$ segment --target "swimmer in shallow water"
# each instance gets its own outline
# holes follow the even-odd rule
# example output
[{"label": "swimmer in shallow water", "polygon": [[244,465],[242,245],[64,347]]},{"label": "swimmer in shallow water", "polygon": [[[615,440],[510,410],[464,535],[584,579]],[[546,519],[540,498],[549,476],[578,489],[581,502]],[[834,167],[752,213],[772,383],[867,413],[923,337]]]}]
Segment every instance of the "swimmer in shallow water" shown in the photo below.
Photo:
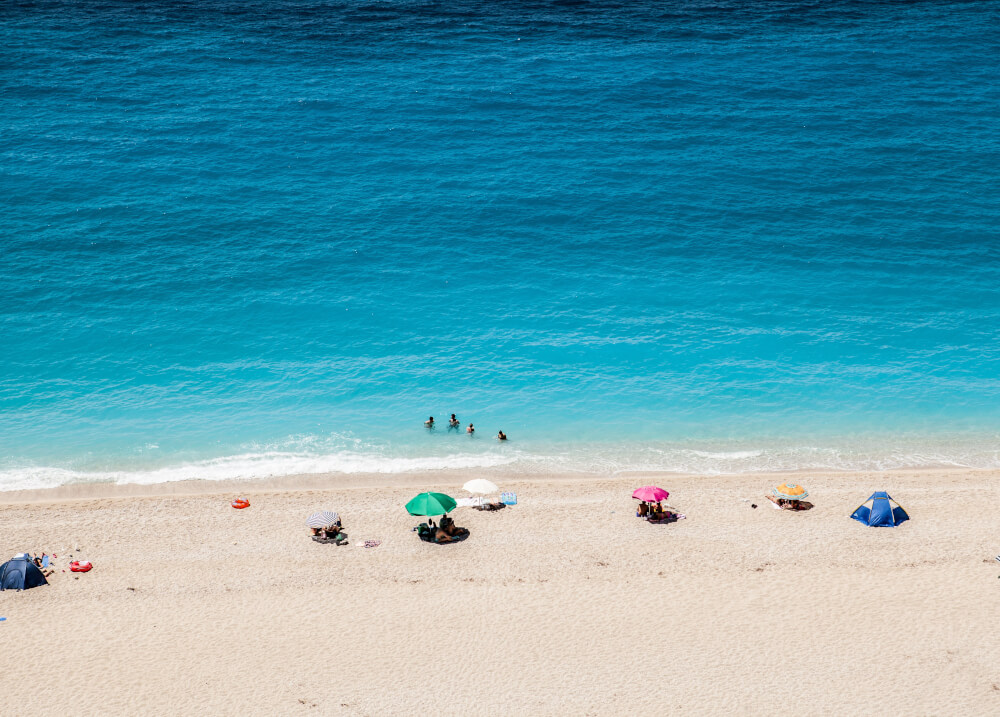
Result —
[{"label": "swimmer in shallow water", "polygon": [[449,422],[449,428],[459,428],[460,424],[458,418],[457,420],[456,414],[452,413]]},{"label": "swimmer in shallow water", "polygon": [[501,430],[498,432],[497,439],[500,441],[506,441],[507,437],[505,433]]},{"label": "swimmer in shallow water", "polygon": [[474,434],[475,431],[474,426],[471,422],[466,430],[467,434]]},{"label": "swimmer in shallow water", "polygon": [[433,416],[430,416],[428,420],[424,422],[425,427],[429,428],[433,428],[434,426],[434,420]]}]

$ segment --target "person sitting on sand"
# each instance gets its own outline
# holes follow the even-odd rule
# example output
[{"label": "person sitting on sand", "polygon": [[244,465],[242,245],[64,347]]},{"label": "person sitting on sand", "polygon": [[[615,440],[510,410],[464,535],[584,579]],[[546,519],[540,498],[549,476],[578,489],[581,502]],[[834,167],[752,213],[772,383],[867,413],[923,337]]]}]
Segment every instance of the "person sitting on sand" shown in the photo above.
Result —
[{"label": "person sitting on sand", "polygon": [[656,520],[667,520],[674,516],[672,514],[669,510],[664,510],[661,503],[659,501],[652,509],[650,516],[651,519]]},{"label": "person sitting on sand", "polygon": [[460,428],[460,423],[456,416],[453,412],[449,421],[449,428]]},{"label": "person sitting on sand", "polygon": [[646,517],[649,513],[649,505],[645,501],[641,501],[637,512],[639,517]]},{"label": "person sitting on sand", "polygon": [[425,427],[429,428],[433,428],[434,426],[434,417],[430,416],[428,420],[424,422]]},{"label": "person sitting on sand", "polygon": [[35,556],[32,562],[40,571],[44,577],[48,577],[54,573],[54,570],[50,569],[46,563],[47,554],[43,553],[41,557]]},{"label": "person sitting on sand", "polygon": [[466,430],[467,434],[474,434],[475,431],[474,426],[471,422]]},{"label": "person sitting on sand", "polygon": [[441,517],[440,526],[440,530],[444,531],[449,537],[456,537],[468,534],[468,530],[467,529],[456,526],[453,519],[446,515]]},{"label": "person sitting on sand", "polygon": [[507,437],[505,433],[501,430],[498,433],[497,438],[499,441],[503,441],[507,440]]}]

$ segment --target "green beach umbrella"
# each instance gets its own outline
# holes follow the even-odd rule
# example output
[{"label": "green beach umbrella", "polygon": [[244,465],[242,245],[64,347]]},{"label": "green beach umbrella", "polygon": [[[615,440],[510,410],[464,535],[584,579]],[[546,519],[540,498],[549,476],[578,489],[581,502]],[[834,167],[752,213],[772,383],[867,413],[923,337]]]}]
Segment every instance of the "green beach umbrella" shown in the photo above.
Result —
[{"label": "green beach umbrella", "polygon": [[455,508],[457,504],[456,500],[445,494],[426,492],[415,497],[405,505],[409,514],[417,516],[436,516],[446,514]]}]

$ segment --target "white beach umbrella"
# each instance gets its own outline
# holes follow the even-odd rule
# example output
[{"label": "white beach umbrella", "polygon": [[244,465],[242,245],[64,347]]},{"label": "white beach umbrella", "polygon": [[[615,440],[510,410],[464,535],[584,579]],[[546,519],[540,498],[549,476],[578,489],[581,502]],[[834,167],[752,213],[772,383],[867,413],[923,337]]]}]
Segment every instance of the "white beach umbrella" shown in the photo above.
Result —
[{"label": "white beach umbrella", "polygon": [[[492,494],[498,492],[499,488],[489,480],[480,478],[471,480],[463,485],[463,489],[473,494],[486,495]],[[482,505],[482,499],[480,496],[480,505]]]},{"label": "white beach umbrella", "polygon": [[335,512],[327,511],[320,511],[311,515],[307,520],[307,527],[321,529],[336,524],[339,519],[339,515]]},{"label": "white beach umbrella", "polygon": [[471,493],[485,495],[495,493],[499,491],[499,488],[489,480],[480,478],[469,481],[463,485],[463,489]]}]

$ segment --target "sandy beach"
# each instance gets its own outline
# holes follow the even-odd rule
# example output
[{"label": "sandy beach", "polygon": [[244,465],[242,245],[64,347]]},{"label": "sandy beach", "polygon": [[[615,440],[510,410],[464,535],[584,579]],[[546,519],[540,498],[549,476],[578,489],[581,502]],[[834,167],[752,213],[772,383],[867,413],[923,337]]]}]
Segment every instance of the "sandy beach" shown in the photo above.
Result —
[{"label": "sandy beach", "polygon": [[[997,473],[962,471],[793,475],[808,487],[816,507],[805,514],[774,510],[762,495],[784,476],[684,477],[659,475],[491,477],[519,495],[518,506],[491,514],[460,507],[453,516],[472,533],[464,543],[441,547],[420,542],[402,505],[420,489],[440,490],[460,497],[467,473],[294,477],[255,483],[182,482],[149,486],[94,485],[0,495],[1,550],[5,559],[22,550],[59,555],[49,587],[0,594],[0,674],[4,674],[4,714],[320,714],[377,715],[447,710],[457,714],[631,714],[649,711],[694,714],[987,714],[1000,712],[1000,640],[994,623],[1000,598]],[[912,517],[898,529],[868,529],[847,516],[876,488],[890,491]],[[657,527],[635,519],[631,488],[649,482],[665,486],[685,520]],[[303,519],[319,507],[340,511],[351,543],[345,547],[310,542]],[[94,571],[78,576],[66,570],[71,555],[94,561]],[[228,505],[237,494],[248,496],[252,507],[238,512]]]}]

